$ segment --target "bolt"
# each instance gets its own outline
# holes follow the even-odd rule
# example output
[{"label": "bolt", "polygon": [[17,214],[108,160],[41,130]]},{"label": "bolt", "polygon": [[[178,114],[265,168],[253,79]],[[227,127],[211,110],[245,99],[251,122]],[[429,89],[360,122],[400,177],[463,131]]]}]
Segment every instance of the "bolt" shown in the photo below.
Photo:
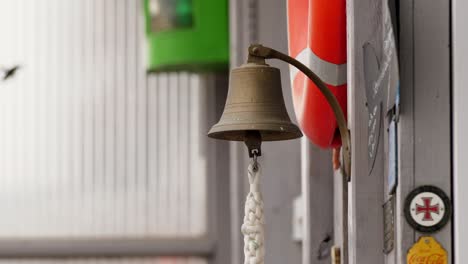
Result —
[{"label": "bolt", "polygon": [[252,52],[254,54],[258,54],[259,49],[257,48],[259,47],[253,47]]}]

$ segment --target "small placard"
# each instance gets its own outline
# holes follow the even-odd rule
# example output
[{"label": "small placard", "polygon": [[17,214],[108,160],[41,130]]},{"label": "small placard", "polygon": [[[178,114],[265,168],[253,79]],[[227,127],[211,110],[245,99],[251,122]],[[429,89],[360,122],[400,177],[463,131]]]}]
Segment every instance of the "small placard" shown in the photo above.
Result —
[{"label": "small placard", "polygon": [[395,206],[394,197],[390,196],[389,200],[383,205],[384,215],[384,253],[387,254],[391,252],[394,248],[394,210]]},{"label": "small placard", "polygon": [[447,264],[447,253],[445,250],[433,237],[426,236],[420,238],[413,246],[409,251],[407,255],[407,264],[434,264],[432,263],[441,264]]}]

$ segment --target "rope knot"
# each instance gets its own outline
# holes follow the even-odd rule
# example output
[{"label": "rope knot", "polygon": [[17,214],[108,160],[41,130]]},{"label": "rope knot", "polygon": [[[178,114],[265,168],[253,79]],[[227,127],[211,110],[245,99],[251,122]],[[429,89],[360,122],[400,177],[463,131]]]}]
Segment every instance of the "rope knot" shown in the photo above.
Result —
[{"label": "rope knot", "polygon": [[244,238],[244,246],[245,264],[264,264],[264,225],[263,200],[260,192],[259,183],[260,173],[261,171],[260,166],[256,160],[248,166],[248,175],[250,186],[250,190],[247,196],[245,207],[245,211],[244,222],[241,228]]}]

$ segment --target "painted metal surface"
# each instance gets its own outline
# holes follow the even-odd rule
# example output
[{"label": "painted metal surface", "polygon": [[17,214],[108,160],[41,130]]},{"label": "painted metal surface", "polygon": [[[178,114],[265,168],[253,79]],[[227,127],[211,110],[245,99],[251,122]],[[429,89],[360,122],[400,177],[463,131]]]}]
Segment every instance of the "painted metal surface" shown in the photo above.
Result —
[{"label": "painted metal surface", "polygon": [[[414,25],[414,77],[413,81],[414,93],[413,101],[414,109],[414,135],[413,140],[414,156],[400,156],[400,160],[413,158],[414,174],[414,186],[427,185],[433,185],[441,189],[451,198],[452,183],[451,136],[451,114],[450,95],[451,91],[450,54],[450,2],[431,1],[427,2],[414,1],[413,17]],[[449,221],[445,228],[433,236],[447,250],[449,263],[453,263],[452,252],[452,221]],[[404,112],[402,107],[400,118]],[[435,15],[439,19],[432,19]],[[422,234],[417,234],[416,239]],[[407,85],[406,89],[410,89]]]},{"label": "painted metal surface", "polygon": [[[349,98],[348,121],[350,126],[352,142],[352,179],[349,190],[349,200],[350,204],[349,217],[349,264],[374,263],[384,263],[383,246],[384,242],[383,233],[383,211],[384,197],[383,193],[384,177],[383,144],[377,144],[374,166],[370,171],[368,159],[368,142],[369,138],[368,129],[368,110],[366,106],[366,81],[364,77],[365,68],[364,63],[364,45],[370,43],[375,50],[378,61],[382,52],[382,23],[381,10],[383,2],[369,0],[347,1],[348,49],[348,94]],[[379,127],[380,132],[385,128]],[[380,122],[381,127],[384,122]]]},{"label": "painted metal surface", "polygon": [[452,147],[453,159],[453,175],[454,229],[454,263],[464,263],[468,258],[468,227],[468,206],[465,201],[468,201],[468,192],[466,191],[468,187],[468,164],[467,160],[468,152],[468,137],[465,136],[468,129],[468,118],[465,116],[468,111],[468,104],[465,102],[468,97],[468,74],[465,73],[468,66],[468,32],[466,28],[468,21],[466,14],[468,11],[468,2],[461,0],[453,0],[451,12],[452,14],[452,73],[452,106],[453,116],[452,129],[453,143]]},{"label": "painted metal surface", "polygon": [[[398,141],[398,185],[396,189],[396,249],[384,257],[381,250],[382,211],[368,211],[380,205],[388,198],[387,174],[387,158],[381,153],[386,153],[387,134],[379,140],[384,140],[378,147],[376,159],[371,175],[364,177],[368,168],[367,160],[353,154],[353,173],[355,181],[352,185],[351,231],[352,235],[351,263],[405,263],[407,250],[419,236],[406,222],[402,216],[404,199],[414,186],[429,184],[437,186],[449,194],[451,184],[450,175],[450,85],[449,22],[450,15],[448,2],[431,1],[427,2],[413,1],[402,1],[400,7],[400,20],[401,26],[400,39],[401,107],[397,131]],[[383,21],[382,12],[383,1],[349,1],[348,6],[349,46],[351,57],[348,61],[350,74],[348,74],[352,105],[350,112],[351,133],[353,136],[353,151],[360,153],[366,152],[360,144],[367,144],[366,124],[363,119],[365,101],[362,100],[365,96],[361,90],[365,83],[362,79],[362,45],[369,42],[374,44],[383,43],[384,37],[381,27],[377,26]],[[451,222],[435,236],[448,253],[448,261],[451,262]],[[379,61],[385,61],[381,44],[374,46]],[[386,131],[389,121],[386,116],[380,130]]]}]

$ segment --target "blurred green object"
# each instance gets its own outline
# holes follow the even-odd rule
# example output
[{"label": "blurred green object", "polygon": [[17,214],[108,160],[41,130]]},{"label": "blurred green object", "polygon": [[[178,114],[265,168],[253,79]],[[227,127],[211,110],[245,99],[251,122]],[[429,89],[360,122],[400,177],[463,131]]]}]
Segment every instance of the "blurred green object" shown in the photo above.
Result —
[{"label": "blurred green object", "polygon": [[148,51],[148,71],[177,71],[182,70],[205,71],[222,70],[228,68],[229,60],[228,15],[228,0],[144,0],[144,8],[146,23],[146,32]]}]

